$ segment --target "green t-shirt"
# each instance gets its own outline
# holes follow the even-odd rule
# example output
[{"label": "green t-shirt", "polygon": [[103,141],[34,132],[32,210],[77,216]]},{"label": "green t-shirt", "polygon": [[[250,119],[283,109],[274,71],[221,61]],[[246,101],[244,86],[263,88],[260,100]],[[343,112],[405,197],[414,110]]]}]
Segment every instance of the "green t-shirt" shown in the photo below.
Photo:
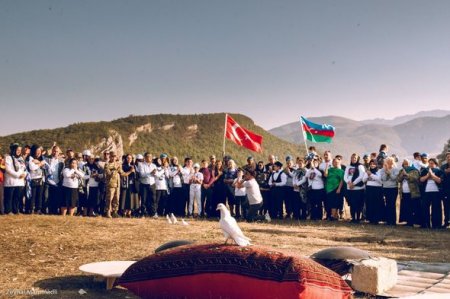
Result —
[{"label": "green t-shirt", "polygon": [[326,192],[328,193],[338,188],[339,184],[343,180],[344,176],[344,172],[343,170],[339,168],[335,168],[331,167],[328,171],[328,175],[326,179]]}]

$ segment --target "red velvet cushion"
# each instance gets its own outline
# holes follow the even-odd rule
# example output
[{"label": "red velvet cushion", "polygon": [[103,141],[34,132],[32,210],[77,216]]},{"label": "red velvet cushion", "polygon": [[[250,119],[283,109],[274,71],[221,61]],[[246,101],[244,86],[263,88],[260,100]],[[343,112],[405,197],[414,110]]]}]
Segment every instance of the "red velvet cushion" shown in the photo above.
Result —
[{"label": "red velvet cushion", "polygon": [[253,246],[249,247],[240,247],[233,245],[208,244],[210,245],[191,245],[179,247],[152,255],[130,266],[121,277],[118,283],[142,298],[350,298],[353,290],[335,273],[310,259],[296,256],[288,256],[281,253]]}]

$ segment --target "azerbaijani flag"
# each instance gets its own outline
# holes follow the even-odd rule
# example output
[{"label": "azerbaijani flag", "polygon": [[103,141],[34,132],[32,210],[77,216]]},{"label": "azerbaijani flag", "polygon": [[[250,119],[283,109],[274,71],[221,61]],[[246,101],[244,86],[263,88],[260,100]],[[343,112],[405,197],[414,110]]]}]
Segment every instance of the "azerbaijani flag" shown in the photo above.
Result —
[{"label": "azerbaijani flag", "polygon": [[331,143],[332,139],[335,134],[335,127],[327,124],[317,124],[312,122],[301,116],[300,122],[301,122],[304,138],[312,142],[324,142]]}]

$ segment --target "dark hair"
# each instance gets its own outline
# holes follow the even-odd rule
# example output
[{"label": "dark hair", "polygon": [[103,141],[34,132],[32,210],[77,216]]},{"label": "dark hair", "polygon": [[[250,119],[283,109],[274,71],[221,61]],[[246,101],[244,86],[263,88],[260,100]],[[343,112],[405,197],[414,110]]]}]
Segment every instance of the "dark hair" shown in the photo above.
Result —
[{"label": "dark hair", "polygon": [[380,152],[386,150],[387,149],[387,145],[385,144],[381,144],[380,147],[380,151],[379,149]]},{"label": "dark hair", "polygon": [[184,162],[185,163],[190,160],[192,160],[192,158],[188,156],[189,157],[185,157]]},{"label": "dark hair", "polygon": [[253,177],[257,176],[256,175],[255,171],[252,169],[246,169],[246,173]]},{"label": "dark hair", "polygon": [[421,156],[422,155],[418,152],[414,152],[413,157],[416,158]]},{"label": "dark hair", "polygon": [[70,168],[70,164],[71,165],[73,161],[77,161],[77,159],[75,158],[71,158],[70,160],[69,158],[68,164],[68,168]]},{"label": "dark hair", "polygon": [[36,153],[39,148],[40,148],[42,147],[36,144],[33,144],[30,151],[30,155],[31,157],[36,158]]},{"label": "dark hair", "polygon": [[427,161],[431,162],[429,161],[435,162],[433,163],[437,165],[435,166],[439,166],[437,159],[433,158],[431,158]]}]

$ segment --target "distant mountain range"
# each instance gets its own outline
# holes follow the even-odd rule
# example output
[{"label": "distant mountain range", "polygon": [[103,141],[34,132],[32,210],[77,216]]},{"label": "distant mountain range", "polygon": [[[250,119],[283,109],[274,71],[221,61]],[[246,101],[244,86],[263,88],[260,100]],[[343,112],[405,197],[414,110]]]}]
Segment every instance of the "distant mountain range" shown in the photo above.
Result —
[{"label": "distant mountain range", "polygon": [[450,115],[450,110],[432,110],[428,111],[422,111],[415,114],[400,116],[390,120],[379,118],[360,121],[365,124],[381,124],[386,125],[393,126],[405,123],[411,120],[416,119],[422,117],[443,117],[449,115]]},{"label": "distant mountain range", "polygon": [[[166,153],[170,156],[178,156],[181,163],[185,156],[190,156],[196,161],[203,159],[208,159],[209,155],[214,154],[221,158],[222,153],[224,130],[225,113],[181,115],[164,114],[140,116],[131,116],[111,121],[79,123],[62,128],[46,130],[37,130],[0,137],[0,152],[5,153],[9,152],[9,143],[18,142],[22,144],[38,144],[48,148],[55,142],[59,145],[64,152],[69,147],[78,153],[87,148],[99,156],[104,149],[116,151],[120,155],[127,153],[143,153],[148,151],[155,155]],[[266,161],[268,154],[275,154],[283,160],[286,155],[304,155],[305,151],[297,145],[283,140],[269,133],[260,127],[255,125],[253,121],[246,116],[238,114],[231,114],[234,119],[242,126],[263,136],[263,153],[255,153],[236,145],[230,141],[226,140],[226,152],[242,165],[250,155],[258,159]]]},{"label": "distant mountain range", "polygon": [[[320,150],[330,149],[335,154],[339,153],[343,155],[347,158],[354,152],[361,154],[373,152],[378,152],[380,144],[386,143],[390,149],[390,153],[395,153],[402,157],[412,155],[413,152],[427,152],[434,155],[442,152],[443,147],[450,138],[450,111],[438,110],[422,112],[413,115],[407,115],[390,120],[378,119],[374,120],[358,121],[337,116],[311,117],[310,120],[317,123],[324,123],[332,125],[336,127],[336,135],[331,144],[323,143],[312,143],[308,142],[308,145],[314,145]],[[269,130],[269,132],[285,140],[299,144],[304,143],[299,122],[294,122]]]}]

